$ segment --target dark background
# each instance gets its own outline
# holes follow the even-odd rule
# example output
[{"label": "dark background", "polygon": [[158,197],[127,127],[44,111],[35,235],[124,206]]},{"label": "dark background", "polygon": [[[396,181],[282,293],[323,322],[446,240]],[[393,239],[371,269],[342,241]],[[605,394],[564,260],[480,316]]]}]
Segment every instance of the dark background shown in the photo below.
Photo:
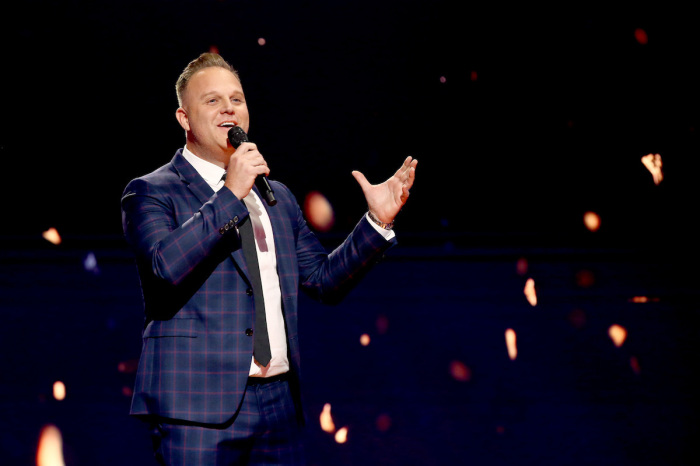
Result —
[{"label": "dark background", "polygon": [[[302,325],[311,463],[322,464],[693,464],[690,439],[697,438],[697,416],[690,381],[698,366],[693,354],[698,335],[695,177],[698,171],[698,25],[689,12],[631,11],[621,16],[583,7],[551,11],[490,9],[450,1],[153,1],[26,1],[2,15],[2,100],[0,148],[2,159],[0,257],[1,350],[7,362],[2,377],[2,456],[11,464],[30,464],[41,426],[50,422],[62,429],[68,464],[148,464],[148,439],[140,425],[126,416],[133,373],[118,363],[139,358],[141,313],[140,293],[131,255],[121,237],[119,199],[127,182],[168,162],[185,139],[176,119],[175,79],[190,60],[214,47],[239,70],[251,113],[250,138],[258,144],[276,178],[288,185],[301,201],[309,191],[322,191],[336,210],[333,230],[318,235],[332,249],[365,211],[361,193],[350,173],[357,168],[374,181],[385,180],[408,154],[421,161],[410,201],[396,221],[399,245],[344,304],[329,311],[305,300]],[[317,418],[325,401],[332,403],[337,426],[349,424],[349,442],[340,446],[319,429]],[[639,159],[650,152],[662,155],[665,180],[657,187]],[[508,360],[502,335],[507,327],[518,331],[520,357]],[[613,322],[627,327],[630,336],[621,348],[613,347],[606,330]],[[449,364],[457,359],[472,369],[472,380],[462,383],[450,376]],[[535,278],[541,303],[531,308],[521,292],[527,277]],[[602,220],[600,231],[588,232],[581,221],[585,211],[596,211]],[[50,398],[54,380],[66,381],[69,395],[62,403]],[[40,238],[47,228],[56,227],[64,241],[56,247]],[[375,428],[375,419],[384,413],[393,421],[387,431]],[[88,253],[96,255],[99,271],[83,267]],[[378,315],[389,319],[389,331],[379,334]],[[363,332],[374,336],[366,349],[356,342]],[[528,273],[516,273],[516,261],[527,259]],[[635,295],[654,298],[643,305],[629,302]],[[629,367],[632,355],[640,362],[639,375]],[[635,30],[644,30],[649,43],[638,42]],[[593,283],[580,281],[580,271],[590,272]],[[439,312],[448,312],[448,323],[438,321]]]}]

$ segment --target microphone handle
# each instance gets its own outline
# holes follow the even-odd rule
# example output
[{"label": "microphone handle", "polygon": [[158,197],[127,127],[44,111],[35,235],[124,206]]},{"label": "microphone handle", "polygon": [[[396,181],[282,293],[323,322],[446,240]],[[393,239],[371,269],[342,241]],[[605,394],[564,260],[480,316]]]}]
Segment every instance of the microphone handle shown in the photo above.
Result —
[{"label": "microphone handle", "polygon": [[[262,194],[269,206],[274,206],[277,202],[272,189],[266,176],[264,175],[258,175],[255,181],[255,185]],[[233,126],[228,132],[228,138],[233,147],[236,149],[244,142],[249,142],[247,135],[243,129],[238,126]]]}]

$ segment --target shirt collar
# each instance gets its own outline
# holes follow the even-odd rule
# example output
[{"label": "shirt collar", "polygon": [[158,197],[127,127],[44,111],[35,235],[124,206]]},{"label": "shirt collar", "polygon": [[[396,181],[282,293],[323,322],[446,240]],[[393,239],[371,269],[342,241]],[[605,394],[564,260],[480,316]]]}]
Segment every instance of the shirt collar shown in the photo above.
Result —
[{"label": "shirt collar", "polygon": [[227,172],[222,168],[193,154],[185,145],[182,155],[195,169],[210,186],[216,191],[220,186],[223,176]]}]

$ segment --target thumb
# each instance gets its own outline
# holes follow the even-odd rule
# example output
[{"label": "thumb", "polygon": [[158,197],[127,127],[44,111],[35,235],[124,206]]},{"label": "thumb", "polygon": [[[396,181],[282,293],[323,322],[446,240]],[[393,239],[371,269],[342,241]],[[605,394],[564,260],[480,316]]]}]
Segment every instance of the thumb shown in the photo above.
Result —
[{"label": "thumb", "polygon": [[359,184],[364,192],[366,188],[370,186],[370,184],[364,175],[360,172],[355,170],[356,171],[352,171],[352,174]]}]

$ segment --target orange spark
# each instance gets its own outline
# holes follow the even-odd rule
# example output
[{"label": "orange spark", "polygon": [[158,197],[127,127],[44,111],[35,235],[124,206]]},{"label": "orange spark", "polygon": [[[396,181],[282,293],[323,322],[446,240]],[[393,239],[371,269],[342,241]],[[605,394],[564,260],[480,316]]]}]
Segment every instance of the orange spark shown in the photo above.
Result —
[{"label": "orange spark", "polygon": [[450,362],[450,367],[449,369],[450,373],[455,380],[463,382],[468,382],[471,378],[471,372],[470,368],[460,361],[455,361]]},{"label": "orange spark", "polygon": [[61,242],[61,238],[56,228],[52,227],[42,233],[43,238],[52,243],[56,245],[60,244]]},{"label": "orange spark", "polygon": [[312,191],[306,196],[304,204],[304,211],[309,222],[317,231],[325,232],[330,230],[334,223],[334,212],[330,203],[324,195],[317,191]]},{"label": "orange spark", "polygon": [[330,403],[326,403],[323,408],[323,410],[320,416],[320,423],[322,430],[329,433],[333,433],[335,430],[335,426],[331,414],[331,407]]},{"label": "orange spark", "polygon": [[340,444],[346,443],[347,439],[347,435],[348,431],[347,427],[343,427],[337,431],[335,435],[335,441]]},{"label": "orange spark", "polygon": [[65,466],[63,455],[62,436],[60,430],[55,426],[50,424],[43,427],[41,431],[36,456],[36,462],[37,466]]},{"label": "orange spark", "polygon": [[506,330],[505,335],[506,343],[509,357],[511,360],[515,360],[517,356],[516,334],[514,330],[510,328]]},{"label": "orange spark", "polygon": [[591,211],[587,211],[584,215],[583,221],[586,228],[592,232],[596,231],[600,228],[601,220],[598,214]]},{"label": "orange spark", "polygon": [[662,166],[662,162],[660,154],[651,154],[651,153],[642,157],[641,160],[645,167],[649,170],[652,175],[655,185],[659,185],[663,178]]},{"label": "orange spark", "polygon": [[608,332],[609,336],[615,345],[617,347],[621,347],[625,340],[627,335],[627,331],[624,327],[614,324],[610,326]]},{"label": "orange spark", "polygon": [[53,395],[56,400],[60,401],[65,399],[66,395],[66,388],[64,383],[60,381],[56,381],[53,385]]},{"label": "orange spark", "polygon": [[360,344],[363,346],[368,346],[370,343],[370,336],[367,334],[362,334],[360,338]]},{"label": "orange spark", "polygon": [[529,303],[533,307],[537,305],[537,299],[534,279],[528,278],[525,285],[524,289],[524,293]]}]

